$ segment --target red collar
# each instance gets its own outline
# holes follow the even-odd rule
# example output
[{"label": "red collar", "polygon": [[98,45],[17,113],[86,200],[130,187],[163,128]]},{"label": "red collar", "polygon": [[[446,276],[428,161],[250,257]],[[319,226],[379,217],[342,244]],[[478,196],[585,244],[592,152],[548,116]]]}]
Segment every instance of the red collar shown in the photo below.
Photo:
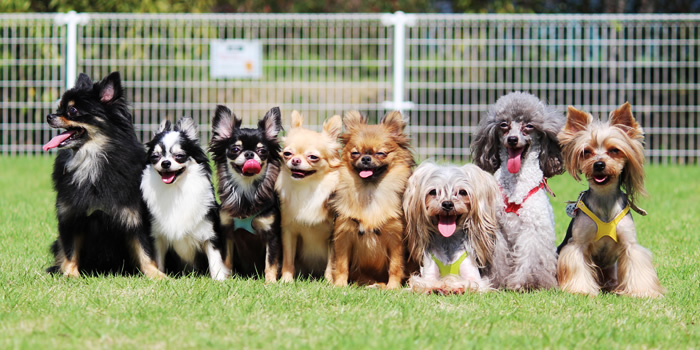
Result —
[{"label": "red collar", "polygon": [[509,201],[508,197],[504,193],[503,196],[505,204],[505,213],[514,213],[519,216],[519,211],[522,207],[523,203],[530,197],[542,189],[546,189],[548,192],[553,194],[551,190],[548,186],[546,178],[544,178],[537,186],[531,189],[520,204],[516,204]]}]

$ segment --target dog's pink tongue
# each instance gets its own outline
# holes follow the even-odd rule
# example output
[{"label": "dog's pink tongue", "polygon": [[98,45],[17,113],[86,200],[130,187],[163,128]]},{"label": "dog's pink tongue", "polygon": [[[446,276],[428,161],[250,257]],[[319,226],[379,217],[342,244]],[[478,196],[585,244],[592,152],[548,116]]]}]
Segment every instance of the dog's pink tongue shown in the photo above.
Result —
[{"label": "dog's pink tongue", "polygon": [[176,174],[176,172],[165,172],[161,174],[162,178],[162,181],[166,184],[170,184],[174,181]]},{"label": "dog's pink tongue", "polygon": [[47,151],[53,148],[57,147],[64,141],[70,137],[77,131],[74,130],[70,130],[72,131],[66,131],[58,135],[53,138],[41,148],[45,151]]},{"label": "dog's pink tongue", "polygon": [[507,168],[509,172],[514,174],[519,172],[519,171],[521,167],[521,159],[522,149],[512,149],[508,148],[508,153]]},{"label": "dog's pink tongue", "polygon": [[362,178],[367,178],[372,176],[373,175],[373,171],[371,170],[363,170],[359,172],[359,176]]},{"label": "dog's pink tongue", "polygon": [[456,216],[443,216],[439,216],[438,229],[441,234],[445,237],[450,237],[456,230]]},{"label": "dog's pink tongue", "polygon": [[246,174],[257,174],[259,173],[261,169],[261,165],[257,161],[253,159],[248,159],[244,164],[242,168],[243,173]]}]

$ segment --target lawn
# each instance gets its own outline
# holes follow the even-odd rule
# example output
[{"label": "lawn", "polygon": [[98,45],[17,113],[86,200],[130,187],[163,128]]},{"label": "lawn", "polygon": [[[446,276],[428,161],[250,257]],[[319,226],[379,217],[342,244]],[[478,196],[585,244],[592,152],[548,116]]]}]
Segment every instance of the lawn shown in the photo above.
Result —
[{"label": "lawn", "polygon": [[[287,285],[266,285],[260,280],[234,278],[223,283],[196,276],[157,281],[144,278],[115,276],[72,279],[47,275],[44,270],[52,261],[47,247],[56,235],[55,197],[50,180],[52,158],[0,158],[0,222],[0,348],[337,348],[697,348],[699,343],[700,274],[700,167],[648,166],[647,188],[651,196],[640,203],[649,213],[647,217],[635,216],[640,242],[654,253],[654,262],[662,283],[668,290],[666,297],[658,300],[636,299],[605,294],[592,298],[551,291],[526,293],[504,292],[457,296],[417,295],[404,291],[384,291],[353,287],[338,289],[321,282],[301,281]],[[568,220],[564,213],[564,201],[574,198],[585,187],[564,174],[549,181],[557,197],[551,200],[556,214],[557,244],[563,236]]]}]

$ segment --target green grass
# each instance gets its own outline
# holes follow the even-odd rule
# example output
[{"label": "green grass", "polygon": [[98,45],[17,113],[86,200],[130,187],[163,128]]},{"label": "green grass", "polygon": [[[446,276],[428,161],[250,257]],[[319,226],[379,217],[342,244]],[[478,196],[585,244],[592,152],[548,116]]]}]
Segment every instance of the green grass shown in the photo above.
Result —
[{"label": "green grass", "polygon": [[[699,316],[700,226],[700,167],[649,167],[647,186],[651,196],[640,204],[650,213],[647,217],[635,216],[640,242],[654,253],[654,262],[661,280],[668,292],[665,298],[657,300],[638,299],[609,295],[592,298],[551,291],[526,293],[502,292],[457,296],[416,295],[405,291],[380,291],[354,287],[337,289],[320,282],[299,281],[290,285],[265,285],[262,281],[235,278],[220,284],[204,277],[187,277],[154,282],[142,277],[93,277],[74,280],[47,275],[43,271],[52,261],[47,247],[57,234],[53,203],[55,198],[50,181],[52,158],[0,158],[0,317],[0,348],[291,348],[650,348],[695,348],[700,344]],[[575,197],[585,186],[575,183],[567,174],[551,179],[550,186],[558,196],[551,201],[555,209],[559,242],[568,223],[563,210],[564,202]]]}]

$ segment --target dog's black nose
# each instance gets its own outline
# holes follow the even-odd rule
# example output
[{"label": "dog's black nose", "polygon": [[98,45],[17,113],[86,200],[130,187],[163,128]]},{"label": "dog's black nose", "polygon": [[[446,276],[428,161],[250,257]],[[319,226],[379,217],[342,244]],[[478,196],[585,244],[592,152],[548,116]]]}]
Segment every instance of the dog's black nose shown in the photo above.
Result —
[{"label": "dog's black nose", "polygon": [[509,146],[516,146],[518,142],[518,137],[516,136],[510,136],[507,138],[507,142]]},{"label": "dog's black nose", "polygon": [[594,171],[602,171],[604,170],[606,166],[605,162],[601,161],[598,161],[594,163],[593,166]]},{"label": "dog's black nose", "polygon": [[55,115],[51,114],[50,114],[46,116],[46,121],[50,123],[55,117]]},{"label": "dog's black nose", "polygon": [[163,162],[162,160],[161,167],[165,169],[169,169],[171,165],[171,162],[167,160],[164,160]]},{"label": "dog's black nose", "polygon": [[247,160],[250,159],[254,159],[255,155],[256,154],[252,151],[245,151],[244,155]]},{"label": "dog's black nose", "polygon": [[443,201],[442,204],[442,209],[448,211],[454,209],[454,203],[450,201]]},{"label": "dog's black nose", "polygon": [[361,162],[364,164],[368,164],[371,163],[371,157],[367,155],[366,155],[361,158]]}]

